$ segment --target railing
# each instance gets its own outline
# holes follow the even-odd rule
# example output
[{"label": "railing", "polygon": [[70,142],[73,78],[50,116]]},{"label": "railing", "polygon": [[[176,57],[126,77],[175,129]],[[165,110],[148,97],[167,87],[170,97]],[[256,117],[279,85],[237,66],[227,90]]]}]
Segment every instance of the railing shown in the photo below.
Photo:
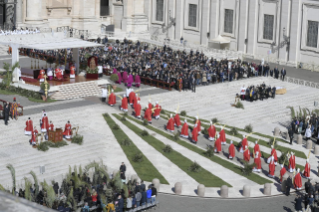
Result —
[{"label": "railing", "polygon": [[310,81],[305,81],[307,80],[300,79],[289,77],[285,77],[285,80],[284,81],[295,84],[308,87],[319,89],[319,83]]}]

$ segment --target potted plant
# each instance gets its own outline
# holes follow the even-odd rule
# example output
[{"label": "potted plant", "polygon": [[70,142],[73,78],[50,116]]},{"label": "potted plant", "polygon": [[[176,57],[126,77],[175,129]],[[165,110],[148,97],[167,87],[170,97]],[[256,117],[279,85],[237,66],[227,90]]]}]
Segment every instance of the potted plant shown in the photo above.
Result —
[{"label": "potted plant", "polygon": [[97,67],[94,69],[89,68],[91,67],[87,67],[86,72],[86,78],[89,79],[98,79],[98,69]]}]

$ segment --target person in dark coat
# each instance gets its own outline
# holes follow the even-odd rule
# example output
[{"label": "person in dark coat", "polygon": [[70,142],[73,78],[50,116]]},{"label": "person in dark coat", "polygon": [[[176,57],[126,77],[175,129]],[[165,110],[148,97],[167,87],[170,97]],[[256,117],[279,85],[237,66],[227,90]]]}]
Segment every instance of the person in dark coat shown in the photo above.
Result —
[{"label": "person in dark coat", "polygon": [[120,167],[120,171],[121,179],[125,179],[126,166],[123,161],[122,164]]},{"label": "person in dark coat", "polygon": [[9,103],[8,102],[5,106],[4,111],[4,117],[5,125],[8,125],[8,123],[10,111]]},{"label": "person in dark coat", "polygon": [[290,145],[292,145],[292,143],[294,135],[293,129],[290,127],[288,131],[288,133],[290,140]]},{"label": "person in dark coat", "polygon": [[294,185],[292,183],[292,179],[290,175],[289,176],[287,179],[286,186],[286,195],[289,196],[290,194],[290,188]]},{"label": "person in dark coat", "polygon": [[297,197],[295,199],[295,210],[299,212],[300,211],[302,211],[302,200],[300,196],[301,195],[297,195]]}]

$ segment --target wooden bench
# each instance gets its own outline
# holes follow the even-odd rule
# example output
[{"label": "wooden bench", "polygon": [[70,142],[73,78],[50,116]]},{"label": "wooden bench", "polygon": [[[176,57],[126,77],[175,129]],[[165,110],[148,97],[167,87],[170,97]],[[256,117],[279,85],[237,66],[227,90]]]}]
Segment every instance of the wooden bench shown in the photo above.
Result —
[{"label": "wooden bench", "polygon": [[155,80],[147,77],[140,77],[141,79],[141,83],[143,84],[152,86],[164,89],[171,91],[172,89],[172,85],[173,87],[174,83],[167,83],[163,81],[159,80]]}]

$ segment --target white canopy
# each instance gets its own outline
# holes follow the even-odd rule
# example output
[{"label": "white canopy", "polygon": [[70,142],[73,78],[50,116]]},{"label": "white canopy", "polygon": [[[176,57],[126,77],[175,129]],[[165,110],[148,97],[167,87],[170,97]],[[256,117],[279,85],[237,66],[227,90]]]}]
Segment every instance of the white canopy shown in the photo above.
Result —
[{"label": "white canopy", "polygon": [[90,42],[75,38],[68,38],[64,32],[54,32],[50,33],[27,34],[21,35],[16,35],[0,36],[0,44],[8,45],[12,47],[14,46],[18,48],[25,48],[41,50],[65,49],[70,48],[79,48],[94,47],[103,46],[103,45],[91,42]]},{"label": "white canopy", "polygon": [[230,43],[230,41],[229,40],[225,38],[220,35],[217,36],[217,37],[211,40],[213,43],[226,44]]}]

